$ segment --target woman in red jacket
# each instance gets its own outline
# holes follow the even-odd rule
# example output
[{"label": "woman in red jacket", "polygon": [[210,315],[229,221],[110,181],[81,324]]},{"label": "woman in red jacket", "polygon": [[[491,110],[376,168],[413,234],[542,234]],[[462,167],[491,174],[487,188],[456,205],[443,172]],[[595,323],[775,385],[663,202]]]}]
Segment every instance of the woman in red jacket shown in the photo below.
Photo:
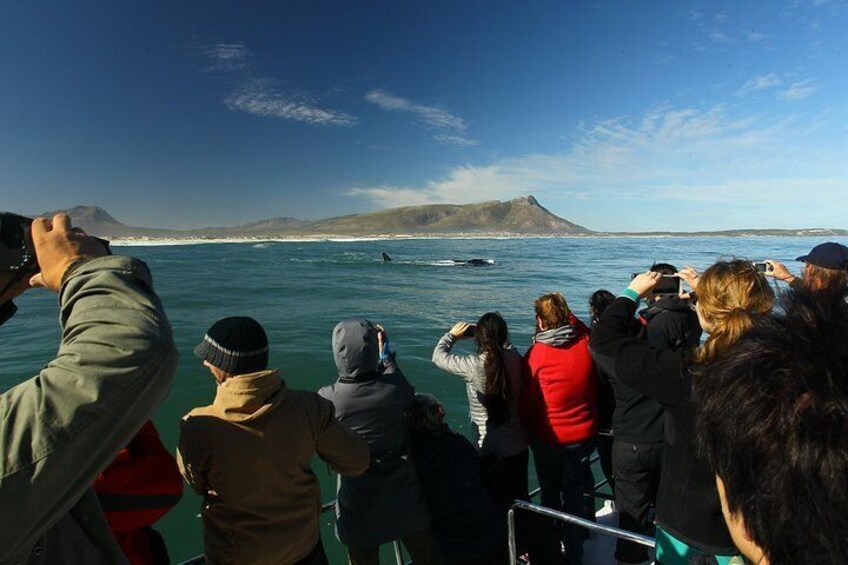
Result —
[{"label": "woman in red jacket", "polygon": [[[589,459],[595,446],[594,438],[597,430],[595,369],[588,349],[589,329],[573,315],[561,293],[543,295],[535,301],[536,331],[532,345],[524,356],[524,382],[520,402],[521,418],[528,430],[541,492],[541,502],[545,506],[579,516],[584,516],[583,491],[586,485],[592,483]],[[563,533],[563,541],[566,551],[566,564],[576,564],[582,561],[582,532],[575,526],[565,525]],[[553,548],[550,559],[555,559],[557,546]]]}]

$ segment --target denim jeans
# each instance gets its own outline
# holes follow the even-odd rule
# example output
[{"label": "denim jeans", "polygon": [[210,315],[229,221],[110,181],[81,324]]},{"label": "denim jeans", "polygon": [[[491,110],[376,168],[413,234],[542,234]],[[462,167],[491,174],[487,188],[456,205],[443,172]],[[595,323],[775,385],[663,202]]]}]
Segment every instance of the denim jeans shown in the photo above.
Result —
[{"label": "denim jeans", "polygon": [[[595,448],[595,440],[590,440],[579,444],[553,446],[541,443],[534,443],[532,447],[535,465],[541,491],[541,505],[584,518],[588,518],[583,500],[586,486],[593,483],[590,465],[590,457]],[[580,527],[569,524],[562,524],[562,541],[566,551],[565,564],[574,565],[582,563],[584,533]],[[556,551],[549,552],[538,561],[545,564],[560,552]],[[559,558],[554,562],[563,562]],[[557,546],[559,540],[554,540]]]}]

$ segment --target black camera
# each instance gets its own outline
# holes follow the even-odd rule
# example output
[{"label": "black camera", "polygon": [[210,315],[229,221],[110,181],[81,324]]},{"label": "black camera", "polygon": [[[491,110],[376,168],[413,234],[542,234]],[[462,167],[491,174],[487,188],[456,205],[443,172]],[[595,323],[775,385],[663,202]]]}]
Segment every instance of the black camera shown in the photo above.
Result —
[{"label": "black camera", "polygon": [[12,213],[0,212],[0,272],[11,272],[20,275],[37,272],[38,268],[35,251],[31,236],[31,229],[32,219]]},{"label": "black camera", "polygon": [[[682,290],[682,281],[678,275],[669,275],[663,274],[661,279],[657,283],[651,292],[656,295],[678,295]],[[642,274],[643,273],[633,273],[631,276],[631,280]]]}]

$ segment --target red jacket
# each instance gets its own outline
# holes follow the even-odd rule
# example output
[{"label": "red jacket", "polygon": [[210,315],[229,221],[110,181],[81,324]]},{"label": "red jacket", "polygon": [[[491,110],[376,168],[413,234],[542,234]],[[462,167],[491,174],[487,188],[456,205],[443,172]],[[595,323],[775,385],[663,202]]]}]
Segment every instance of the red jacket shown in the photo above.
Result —
[{"label": "red jacket", "polygon": [[524,377],[519,409],[522,420],[532,439],[552,445],[565,445],[579,443],[594,437],[597,430],[596,399],[596,372],[588,349],[589,329],[572,314],[569,321],[577,330],[576,336],[566,344],[557,347],[540,343],[533,344],[524,355]]},{"label": "red jacket", "polygon": [[117,457],[98,477],[93,486],[99,498],[110,529],[131,565],[150,565],[168,561],[160,538],[150,527],[176,504],[180,498],[183,490],[182,478],[174,458],[162,443],[152,422],[148,421],[131,441],[127,447],[120,451]]}]

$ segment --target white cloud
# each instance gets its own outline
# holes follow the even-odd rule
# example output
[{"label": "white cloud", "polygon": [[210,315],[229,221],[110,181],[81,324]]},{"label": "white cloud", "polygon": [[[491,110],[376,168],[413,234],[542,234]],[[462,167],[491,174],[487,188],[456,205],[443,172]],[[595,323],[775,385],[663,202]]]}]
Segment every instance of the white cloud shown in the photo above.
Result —
[{"label": "white cloud", "polygon": [[736,94],[741,95],[746,95],[755,92],[775,87],[783,83],[782,81],[776,73],[768,73],[770,74],[756,76],[750,79],[737,90]]},{"label": "white cloud", "polygon": [[711,40],[717,44],[726,45],[734,43],[734,40],[724,32],[721,30],[713,29],[709,31],[708,35]]},{"label": "white cloud", "polygon": [[354,116],[335,110],[321,108],[302,96],[288,96],[275,91],[269,80],[254,80],[247,82],[225,97],[223,101],[228,108],[234,111],[240,111],[257,116],[305,123],[312,125],[344,127],[352,127],[358,123],[358,119]]},{"label": "white cloud", "polygon": [[666,64],[670,63],[676,59],[671,53],[665,52],[661,52],[656,54],[655,54],[653,59],[654,63],[659,64]]},{"label": "white cloud", "polygon": [[664,208],[671,203],[692,207],[707,226],[726,225],[726,211],[753,210],[780,207],[781,212],[798,210],[799,215],[811,197],[841,202],[848,187],[848,169],[842,156],[847,147],[840,131],[827,138],[826,132],[833,121],[825,117],[816,119],[788,116],[767,120],[754,115],[736,115],[729,106],[719,105],[707,109],[656,107],[635,118],[628,117],[604,120],[578,130],[569,149],[565,153],[517,155],[481,165],[468,164],[450,169],[444,177],[415,186],[354,187],[346,194],[371,200],[376,206],[387,207],[433,203],[461,203],[536,194],[556,211],[556,202],[567,202],[570,210],[583,205],[586,217],[571,217],[579,223],[590,224],[592,215],[598,217],[595,227],[609,227],[617,219],[604,217],[613,202],[619,210],[653,201]]},{"label": "white cloud", "polygon": [[750,30],[745,34],[748,41],[753,43],[763,41],[769,38],[768,34],[754,30]]},{"label": "white cloud", "polygon": [[204,48],[203,52],[210,61],[207,70],[212,71],[229,71],[242,69],[246,67],[250,56],[250,52],[243,43],[220,43]]},{"label": "white cloud", "polygon": [[479,144],[478,140],[468,138],[460,135],[448,134],[438,134],[433,136],[433,139],[443,144],[461,146],[475,146]]},{"label": "white cloud", "polygon": [[479,141],[466,137],[464,134],[467,129],[467,125],[463,119],[442,108],[420,104],[405,98],[400,97],[380,89],[375,89],[366,94],[365,99],[386,111],[409,113],[414,115],[418,121],[439,132],[433,135],[433,139],[443,144],[466,146],[477,145]]},{"label": "white cloud", "polygon": [[778,97],[783,100],[792,101],[802,100],[807,98],[818,90],[818,84],[812,79],[805,79],[791,84],[787,89],[778,94]]}]

